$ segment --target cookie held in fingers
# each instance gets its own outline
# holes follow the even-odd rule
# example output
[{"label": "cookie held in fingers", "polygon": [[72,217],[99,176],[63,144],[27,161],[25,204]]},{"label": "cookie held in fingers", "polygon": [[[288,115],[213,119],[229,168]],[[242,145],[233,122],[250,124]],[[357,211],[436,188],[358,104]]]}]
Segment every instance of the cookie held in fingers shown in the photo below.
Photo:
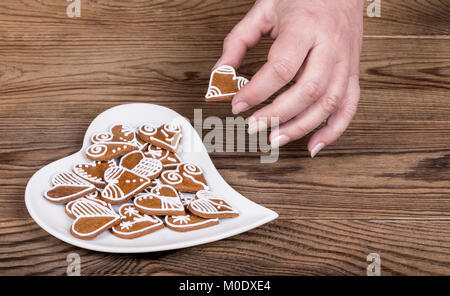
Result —
[{"label": "cookie held in fingers", "polygon": [[44,193],[44,198],[51,202],[58,204],[66,203],[79,198],[83,197],[97,191],[96,190],[95,186],[88,182],[82,179],[75,174],[71,172],[65,173],[60,173],[56,175],[52,178],[52,183],[53,187]]},{"label": "cookie held in fingers", "polygon": [[151,158],[147,158],[141,151],[134,151],[122,157],[121,162],[120,160],[119,166],[126,168],[139,175],[144,176],[150,179],[154,179],[158,177],[161,173],[163,169],[162,161],[155,159]]},{"label": "cookie held in fingers", "polygon": [[103,232],[117,224],[120,223],[120,216],[114,211],[110,205],[103,201],[85,198],[80,198],[73,202],[70,207],[69,211],[75,219],[71,228],[71,234],[75,237],[85,240],[93,239]]},{"label": "cookie held in fingers", "polygon": [[181,192],[190,192],[195,193],[200,190],[208,189],[207,183],[203,175],[201,168],[193,164],[189,163],[180,163],[175,170],[167,170],[162,173],[160,179],[162,183],[173,186],[177,190]]},{"label": "cookie held in fingers", "polygon": [[215,69],[211,74],[210,80],[207,92],[205,96],[205,101],[219,101],[223,100],[232,99],[234,96],[248,81],[246,78],[237,76],[234,68],[230,66],[225,65]]},{"label": "cookie held in fingers", "polygon": [[181,127],[179,125],[175,124],[166,123],[161,125],[154,125],[148,124],[140,126],[138,132],[138,137],[144,141],[151,144],[170,151],[176,153],[180,146],[182,135]]},{"label": "cookie held in fingers", "polygon": [[102,189],[106,186],[106,182],[104,179],[104,173],[108,168],[116,166],[114,160],[104,161],[106,162],[95,161],[90,163],[86,163],[76,164],[73,169],[73,172],[84,180],[92,184],[96,187]]},{"label": "cookie held in fingers", "polygon": [[186,232],[200,229],[212,226],[219,224],[219,219],[215,218],[216,219],[208,219],[202,218],[192,214],[191,212],[186,215],[178,216],[165,216],[165,222],[168,228],[175,231],[180,232]]},{"label": "cookie held in fingers", "polygon": [[108,184],[102,192],[101,195],[101,199],[112,204],[116,204],[123,203],[144,190],[149,186],[151,181],[144,176],[139,175],[128,169],[121,167],[114,167],[108,169],[105,173],[105,180]]},{"label": "cookie held in fingers", "polygon": [[120,223],[116,225],[112,228],[112,232],[115,236],[126,239],[131,239],[135,238],[151,233],[160,229],[164,228],[164,224],[158,217],[154,216],[150,216],[141,213],[136,209],[134,205],[130,204],[125,204],[120,207],[119,211],[121,219]]},{"label": "cookie held in fingers", "polygon": [[196,199],[189,203],[188,208],[192,213],[200,217],[205,218],[231,218],[239,216],[239,213],[230,205],[223,199],[218,196],[212,192],[208,190],[201,190],[196,193]]},{"label": "cookie held in fingers", "polygon": [[150,193],[142,193],[137,195],[134,200],[134,204],[138,210],[146,214],[153,215],[185,215],[185,209],[182,203],[179,195],[177,191],[171,186],[162,184],[158,184],[157,186],[151,189]]}]

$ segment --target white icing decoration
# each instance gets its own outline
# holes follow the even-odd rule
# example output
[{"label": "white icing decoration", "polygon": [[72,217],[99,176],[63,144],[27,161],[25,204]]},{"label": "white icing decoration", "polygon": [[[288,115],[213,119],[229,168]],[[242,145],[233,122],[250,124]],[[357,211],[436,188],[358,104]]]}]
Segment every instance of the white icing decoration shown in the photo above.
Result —
[{"label": "white icing decoration", "polygon": [[238,212],[230,206],[225,204],[225,201],[210,191],[205,190],[201,190],[196,193],[197,199],[191,202],[189,206],[194,210],[201,213],[208,214],[214,214],[218,213],[229,214],[237,214]]},{"label": "white icing decoration", "polygon": [[[190,220],[191,222],[190,215],[184,215],[186,216],[166,216],[165,220],[166,224],[170,225],[171,227],[178,228],[187,228],[194,227],[200,225],[206,224],[212,222],[218,222],[219,220],[218,218],[210,219],[204,219],[204,221],[196,222],[198,223],[189,224]],[[169,217],[173,218],[173,223],[169,222]],[[181,224],[173,224],[176,223],[178,222]],[[186,223],[187,224],[182,224],[182,223]]]},{"label": "white icing decoration", "polygon": [[[121,229],[125,229],[128,230],[136,224],[140,222],[144,222],[147,221],[155,224],[138,230],[132,231],[122,232],[114,227],[112,231],[119,234],[131,236],[138,233],[144,232],[150,229],[161,226],[164,223],[160,219],[155,216],[150,216],[143,214],[139,213],[139,211],[135,209],[132,204],[125,204],[120,207],[119,211],[120,213],[124,212],[129,217],[121,217],[124,219],[133,217],[133,220],[129,221],[124,221],[119,225]],[[128,207],[124,210],[123,209],[124,207]]]},{"label": "white icing decoration", "polygon": [[90,146],[89,146],[86,151],[86,154],[91,157],[99,157],[105,155],[108,150],[108,147],[104,144],[94,144]]},{"label": "white icing decoration", "polygon": [[[146,210],[166,212],[164,211],[184,211],[184,207],[179,196],[177,191],[173,187],[166,185],[161,184],[157,184],[157,186],[152,189],[150,193],[142,193],[137,195],[133,203],[138,207]],[[140,203],[141,200],[150,199],[154,199],[152,198],[156,198],[160,200],[161,206],[160,208],[149,208],[142,205]],[[160,191],[163,188],[169,188],[174,194],[174,196],[168,196],[162,195]]]},{"label": "white icing decoration", "polygon": [[[128,199],[131,196],[141,191],[142,187],[146,187],[150,182],[150,180],[142,176],[143,182],[138,186],[129,192],[125,192],[118,186],[119,180],[126,171],[131,172],[129,173],[135,174],[135,173],[125,168],[119,167],[112,167],[105,171],[104,178],[108,184],[102,192],[102,197],[108,200],[115,201],[115,202]],[[131,181],[136,182],[136,179]]]}]

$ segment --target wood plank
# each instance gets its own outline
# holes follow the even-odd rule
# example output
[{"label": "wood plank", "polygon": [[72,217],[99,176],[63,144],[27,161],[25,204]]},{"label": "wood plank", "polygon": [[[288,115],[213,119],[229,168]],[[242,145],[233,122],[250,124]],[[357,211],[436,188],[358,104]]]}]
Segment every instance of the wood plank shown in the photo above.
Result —
[{"label": "wood plank", "polygon": [[381,258],[381,275],[450,275],[450,241],[449,222],[429,222],[353,221],[323,221],[277,220],[255,230],[220,241],[181,250],[141,254],[109,254],[89,251],[71,246],[50,236],[30,220],[0,220],[0,275],[65,275],[67,267],[66,257],[70,253],[78,253],[81,258],[81,275],[88,275],[329,275],[365,275],[368,264],[366,258],[369,253],[378,253]]},{"label": "wood plank", "polygon": [[[115,105],[130,102],[150,102],[168,106],[184,114],[195,108],[204,108],[204,115],[230,116],[231,112],[226,103],[204,104],[203,98],[208,82],[210,70],[220,52],[220,44],[201,43],[194,41],[184,42],[181,49],[177,41],[160,42],[149,39],[140,41],[139,47],[129,41],[117,44],[114,40],[99,41],[95,43],[69,40],[53,45],[43,46],[41,41],[18,45],[11,41],[0,46],[0,75],[2,107],[0,118],[31,118],[36,117],[52,119],[83,118],[90,121],[95,114]],[[450,54],[448,50],[449,40],[423,39],[365,39],[361,65],[361,82],[362,92],[359,110],[356,119],[384,121],[399,120],[449,120],[450,108],[447,102],[450,78],[449,72]],[[240,72],[250,78],[264,62],[269,43],[265,42],[249,53]],[[243,114],[251,115],[250,111]]]},{"label": "wood plank", "polygon": [[[200,0],[184,1],[180,0],[148,1],[107,1],[103,0],[87,1],[82,4],[82,14],[80,19],[71,19],[67,17],[66,12],[67,3],[63,1],[57,2],[49,0],[34,1],[30,0],[17,1],[13,0],[3,0],[0,7],[0,30],[6,37],[60,41],[61,39],[86,38],[95,40],[102,36],[116,37],[124,33],[130,33],[136,36],[158,36],[158,39],[186,37],[192,39],[201,39],[204,35],[215,36],[216,41],[220,42],[236,23],[243,17],[253,4],[253,0],[230,0],[226,1],[216,0]],[[450,13],[449,4],[444,0],[419,0],[406,2],[390,1],[381,1],[381,18],[368,18],[366,9],[370,2],[365,1],[365,25],[364,34],[369,35],[386,35],[390,36],[405,35],[448,35],[450,31],[448,22]]]},{"label": "wood plank", "polygon": [[[282,219],[300,218],[305,219],[341,219],[346,218],[369,219],[450,219],[450,203],[448,171],[450,167],[450,151],[449,122],[397,122],[381,123],[356,121],[338,142],[321,152],[317,158],[311,160],[306,149],[306,139],[292,143],[281,150],[278,162],[271,164],[261,164],[260,159],[262,153],[243,152],[239,153],[212,153],[214,163],[227,182],[247,197],[279,212]],[[28,215],[23,203],[25,185],[32,174],[42,166],[79,150],[87,123],[78,121],[72,126],[51,126],[43,120],[32,120],[27,132],[22,134],[23,121],[17,119],[14,124],[0,127],[0,131],[8,140],[0,149],[0,185],[2,189],[0,193],[0,213],[2,217],[19,218]]]}]

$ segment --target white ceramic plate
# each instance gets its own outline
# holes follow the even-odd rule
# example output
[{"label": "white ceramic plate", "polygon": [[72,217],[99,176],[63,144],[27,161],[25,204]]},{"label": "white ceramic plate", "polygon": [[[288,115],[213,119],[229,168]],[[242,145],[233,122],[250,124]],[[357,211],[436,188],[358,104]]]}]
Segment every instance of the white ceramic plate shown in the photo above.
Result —
[{"label": "white ceramic plate", "polygon": [[[189,122],[174,111],[161,106],[150,104],[127,104],[114,107],[105,111],[95,118],[86,132],[82,148],[79,152],[54,162],[37,171],[28,182],[25,194],[25,200],[27,208],[32,218],[47,232],[63,241],[76,246],[97,251],[117,253],[131,253],[150,252],[182,248],[193,246],[223,239],[252,229],[277,218],[278,214],[247,199],[232,188],[221,176],[213,164],[200,138]],[[240,212],[239,217],[231,219],[220,219],[219,225],[184,233],[176,232],[166,228],[144,236],[130,240],[117,238],[108,231],[89,241],[77,239],[70,234],[70,228],[73,220],[65,214],[64,206],[51,203],[43,198],[43,193],[50,188],[52,176],[59,172],[70,171],[74,164],[89,161],[84,155],[84,151],[90,144],[90,136],[98,132],[108,131],[111,126],[116,123],[123,123],[133,127],[146,123],[157,123],[168,122],[175,120],[182,126],[183,134],[183,149],[180,155],[183,161],[195,163],[203,169],[207,181],[211,189],[220,194]]]}]

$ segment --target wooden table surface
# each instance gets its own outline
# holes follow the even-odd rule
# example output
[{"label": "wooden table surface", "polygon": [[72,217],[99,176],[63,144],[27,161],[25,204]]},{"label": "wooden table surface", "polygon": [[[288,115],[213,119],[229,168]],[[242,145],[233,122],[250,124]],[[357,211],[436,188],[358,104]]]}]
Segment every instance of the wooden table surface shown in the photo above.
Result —
[{"label": "wooden table surface", "polygon": [[[43,230],[30,218],[24,203],[24,191],[28,180],[38,169],[53,161],[78,151],[90,121],[107,108],[124,103],[145,102],[167,106],[193,120],[193,108],[203,108],[203,116],[232,116],[229,102],[205,103],[203,99],[212,66],[220,55],[223,38],[252,5],[252,1],[236,0],[129,0],[82,0],[81,18],[67,18],[65,0],[1,0],[0,8],[0,275],[65,275],[67,266],[66,256],[74,251],[81,256],[81,274],[89,275],[366,275],[368,253],[381,255],[381,275],[450,275],[450,4],[445,0],[382,1],[381,18],[365,17],[364,42],[361,63],[361,101],[357,115],[348,130],[340,139],[312,160],[306,149],[306,138],[281,149],[279,162],[262,165],[259,160],[261,153],[211,153],[213,162],[228,183],[248,198],[279,213],[277,220],[249,232],[216,242],[180,250],[143,254],[107,254],[77,248],[56,239]],[[266,39],[248,54],[239,72],[249,77],[264,63],[271,41]]]}]

